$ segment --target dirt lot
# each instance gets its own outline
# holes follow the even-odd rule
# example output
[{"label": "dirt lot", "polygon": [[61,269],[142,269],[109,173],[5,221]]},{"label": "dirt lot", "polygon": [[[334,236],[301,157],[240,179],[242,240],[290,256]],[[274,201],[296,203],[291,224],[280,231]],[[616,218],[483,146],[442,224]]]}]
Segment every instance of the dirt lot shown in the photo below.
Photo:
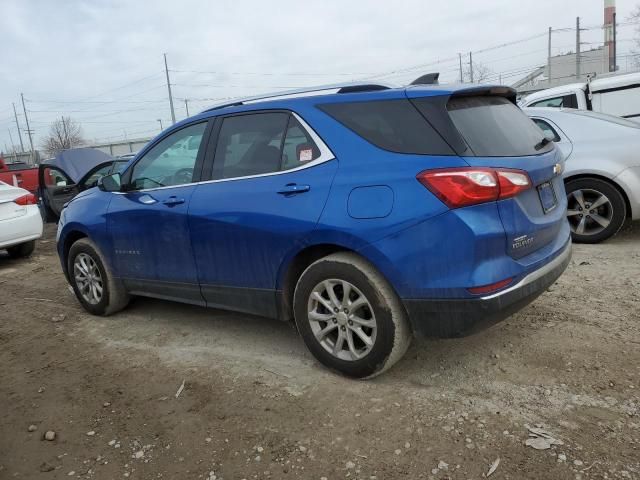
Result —
[{"label": "dirt lot", "polygon": [[[0,358],[2,373],[0,396],[0,478],[185,479],[308,479],[483,478],[497,459],[501,459],[491,478],[640,478],[640,228],[636,225],[602,246],[575,246],[573,261],[563,278],[536,302],[506,322],[476,336],[458,340],[414,342],[405,359],[381,378],[366,382],[346,380],[322,369],[309,355],[291,326],[258,318],[147,299],[138,299],[125,311],[108,319],[86,315],[69,291],[59,267],[51,228],[30,260],[14,261],[0,254]],[[526,426],[543,428],[563,444],[540,451],[524,444],[529,434]],[[53,441],[42,440],[47,430],[57,433]],[[178,398],[174,395],[184,380],[186,386]]]}]

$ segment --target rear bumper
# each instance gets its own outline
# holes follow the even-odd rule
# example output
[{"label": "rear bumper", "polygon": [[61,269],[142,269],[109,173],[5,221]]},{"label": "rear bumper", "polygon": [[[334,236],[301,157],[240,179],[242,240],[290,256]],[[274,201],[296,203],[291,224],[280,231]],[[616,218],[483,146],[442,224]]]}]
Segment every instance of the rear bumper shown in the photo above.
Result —
[{"label": "rear bumper", "polygon": [[640,220],[640,166],[634,166],[626,169],[613,179],[622,187],[628,199],[631,212],[627,212],[630,216],[632,220]]},{"label": "rear bumper", "polygon": [[43,223],[37,205],[30,205],[25,207],[27,211],[24,215],[6,220],[0,221],[0,249],[2,249],[35,240],[41,237],[43,230]]},{"label": "rear bumper", "polygon": [[464,336],[470,334],[499,322],[520,310],[534,300],[559,278],[569,264],[571,257],[571,242],[569,241],[555,258],[543,266],[527,275],[514,285],[502,291],[487,296],[469,299],[403,299],[404,304],[415,334],[421,336],[447,338]]}]

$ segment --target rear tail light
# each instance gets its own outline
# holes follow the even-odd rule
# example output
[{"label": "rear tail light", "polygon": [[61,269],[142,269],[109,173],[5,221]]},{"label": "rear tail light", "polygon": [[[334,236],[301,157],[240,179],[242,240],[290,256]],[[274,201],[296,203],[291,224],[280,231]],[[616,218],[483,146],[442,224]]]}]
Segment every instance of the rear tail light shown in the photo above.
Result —
[{"label": "rear tail light", "polygon": [[14,200],[12,201],[18,205],[26,206],[27,205],[35,205],[37,204],[37,200],[36,196],[30,193],[29,193]]},{"label": "rear tail light", "polygon": [[457,208],[509,198],[515,196],[531,187],[531,182],[526,172],[521,170],[494,168],[482,168],[465,167],[458,168],[431,170],[422,172],[417,175],[417,180],[447,205],[451,208]]},{"label": "rear tail light", "polygon": [[476,295],[481,294],[486,294],[494,292],[500,290],[508,285],[512,282],[513,278],[508,278],[492,284],[476,287],[466,289],[471,293]]}]

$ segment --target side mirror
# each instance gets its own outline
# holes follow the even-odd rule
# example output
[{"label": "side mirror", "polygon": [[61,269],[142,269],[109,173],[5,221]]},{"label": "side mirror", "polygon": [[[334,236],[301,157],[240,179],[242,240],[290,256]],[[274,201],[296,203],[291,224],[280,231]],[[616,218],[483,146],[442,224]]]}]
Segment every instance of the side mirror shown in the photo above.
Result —
[{"label": "side mirror", "polygon": [[119,192],[121,189],[121,177],[120,173],[115,173],[103,176],[98,180],[97,185],[100,190],[108,192]]}]

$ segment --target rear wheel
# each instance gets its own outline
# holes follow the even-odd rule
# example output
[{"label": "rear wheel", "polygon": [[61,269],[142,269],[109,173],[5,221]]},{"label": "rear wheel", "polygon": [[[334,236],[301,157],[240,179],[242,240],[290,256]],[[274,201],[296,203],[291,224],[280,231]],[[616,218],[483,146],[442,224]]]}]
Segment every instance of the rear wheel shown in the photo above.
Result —
[{"label": "rear wheel", "polygon": [[75,294],[82,306],[89,312],[95,315],[108,316],[124,308],[129,303],[129,297],[121,281],[113,277],[97,247],[86,237],[75,242],[70,249],[67,261],[69,276]]},{"label": "rear wheel", "polygon": [[296,324],[309,350],[322,364],[347,376],[358,378],[364,378],[376,376],[388,369],[404,355],[411,341],[411,331],[404,309],[392,288],[374,267],[357,255],[349,253],[337,253],[318,260],[305,270],[298,281],[294,296],[294,309]]},{"label": "rear wheel", "polygon": [[582,178],[569,181],[566,186],[568,205],[567,216],[571,228],[573,240],[578,243],[597,243],[607,239],[616,234],[624,223],[626,216],[626,205],[623,197],[616,187],[607,181],[595,178]]},{"label": "rear wheel", "polygon": [[35,248],[35,241],[30,241],[24,243],[7,248],[7,251],[10,257],[15,259],[20,258],[24,258],[30,256],[33,252]]}]

